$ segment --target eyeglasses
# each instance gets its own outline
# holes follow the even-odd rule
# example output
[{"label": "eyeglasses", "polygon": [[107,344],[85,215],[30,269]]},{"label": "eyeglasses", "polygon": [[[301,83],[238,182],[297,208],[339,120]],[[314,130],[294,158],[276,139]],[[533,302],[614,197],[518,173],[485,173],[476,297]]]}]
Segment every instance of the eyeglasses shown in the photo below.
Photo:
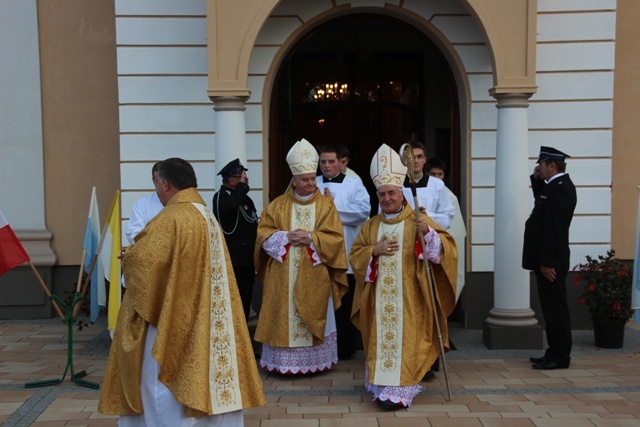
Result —
[{"label": "eyeglasses", "polygon": [[418,154],[413,156],[416,158],[419,159],[425,158],[427,156],[424,154]]}]

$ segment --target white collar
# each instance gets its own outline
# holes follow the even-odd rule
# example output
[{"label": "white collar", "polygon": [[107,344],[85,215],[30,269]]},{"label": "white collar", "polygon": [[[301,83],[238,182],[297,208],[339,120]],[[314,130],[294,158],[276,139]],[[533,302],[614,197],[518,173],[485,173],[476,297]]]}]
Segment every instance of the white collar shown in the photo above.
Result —
[{"label": "white collar", "polygon": [[388,220],[391,219],[393,219],[397,217],[403,212],[404,208],[404,203],[401,208],[398,212],[391,214],[387,214],[383,212],[384,214],[384,218]]},{"label": "white collar", "polygon": [[549,183],[555,179],[560,177],[566,173],[563,172],[561,172],[557,174],[550,178],[547,182],[548,183]]},{"label": "white collar", "polygon": [[294,193],[297,198],[301,200],[306,201],[310,199],[314,194],[314,193],[309,194],[311,195],[303,196],[299,195],[295,189],[294,188]]}]

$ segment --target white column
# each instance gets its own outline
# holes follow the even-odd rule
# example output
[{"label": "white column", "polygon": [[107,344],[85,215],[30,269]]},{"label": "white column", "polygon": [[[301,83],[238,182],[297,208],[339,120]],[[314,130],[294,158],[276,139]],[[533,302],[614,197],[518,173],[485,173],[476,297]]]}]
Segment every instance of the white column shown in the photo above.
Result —
[{"label": "white column", "polygon": [[[527,111],[529,94],[505,94],[495,96],[498,101],[495,183],[494,295],[494,306],[486,320],[485,335],[490,327],[530,327],[538,324],[530,305],[530,273],[522,268],[522,256],[524,225],[529,213],[530,199],[532,195],[529,185],[528,144],[528,128]],[[515,331],[501,330],[510,335]],[[496,334],[501,328],[495,328],[492,333]],[[522,342],[517,348],[526,347]]]},{"label": "white column", "polygon": [[[246,166],[246,132],[245,117],[244,113],[246,109],[245,103],[248,98],[244,97],[213,97],[215,116],[215,160],[216,174],[229,162],[239,157],[241,163]],[[220,176],[216,176],[216,188],[220,188],[222,180]]]},{"label": "white column", "polygon": [[34,263],[39,266],[52,266],[57,258],[50,246],[51,234],[45,227],[44,164],[42,119],[37,4],[36,0],[15,0],[3,2],[0,17],[0,62],[3,68],[0,78],[0,150],[0,208],[15,231]]}]

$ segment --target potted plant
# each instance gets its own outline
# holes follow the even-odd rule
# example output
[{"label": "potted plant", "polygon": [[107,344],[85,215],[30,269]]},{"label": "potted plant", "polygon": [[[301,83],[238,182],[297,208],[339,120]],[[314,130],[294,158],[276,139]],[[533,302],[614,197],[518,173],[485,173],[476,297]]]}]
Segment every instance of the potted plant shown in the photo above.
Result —
[{"label": "potted plant", "polygon": [[605,348],[619,348],[623,347],[624,329],[633,312],[631,308],[632,282],[632,274],[630,270],[620,259],[615,257],[615,251],[611,248],[605,256],[600,255],[596,258],[586,255],[586,262],[575,266],[572,270],[578,272],[573,281],[577,286],[584,285],[584,292],[577,302],[588,306],[594,326],[595,346]]}]

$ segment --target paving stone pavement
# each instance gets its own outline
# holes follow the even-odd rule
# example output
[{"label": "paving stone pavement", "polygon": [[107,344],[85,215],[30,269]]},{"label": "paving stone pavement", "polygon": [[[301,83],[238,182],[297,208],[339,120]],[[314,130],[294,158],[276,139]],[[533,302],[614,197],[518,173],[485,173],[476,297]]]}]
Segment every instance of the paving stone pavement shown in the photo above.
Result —
[{"label": "paving stone pavement", "polygon": [[[575,331],[571,369],[539,372],[531,368],[527,357],[541,354],[542,350],[489,350],[482,344],[482,331],[459,329],[452,325],[451,338],[457,349],[447,354],[446,359],[453,400],[449,401],[443,371],[439,372],[434,379],[420,383],[424,389],[407,410],[387,411],[378,407],[364,389],[363,354],[358,352],[352,360],[341,361],[330,371],[322,374],[291,377],[262,373],[261,377],[268,402],[266,406],[244,410],[245,427],[408,427],[421,426],[444,427],[623,427],[640,426],[640,325],[631,322],[626,326],[624,347],[620,350],[594,348],[592,331]],[[60,378],[67,364],[67,328],[59,319],[21,321],[0,321],[0,426],[92,426],[117,426],[117,418],[96,413],[100,391],[77,385],[70,381],[70,374],[61,384],[25,389],[25,383]],[[104,319],[100,318],[96,324],[73,333],[73,364],[76,373],[86,371],[85,380],[100,383],[104,374],[109,342]]]}]

